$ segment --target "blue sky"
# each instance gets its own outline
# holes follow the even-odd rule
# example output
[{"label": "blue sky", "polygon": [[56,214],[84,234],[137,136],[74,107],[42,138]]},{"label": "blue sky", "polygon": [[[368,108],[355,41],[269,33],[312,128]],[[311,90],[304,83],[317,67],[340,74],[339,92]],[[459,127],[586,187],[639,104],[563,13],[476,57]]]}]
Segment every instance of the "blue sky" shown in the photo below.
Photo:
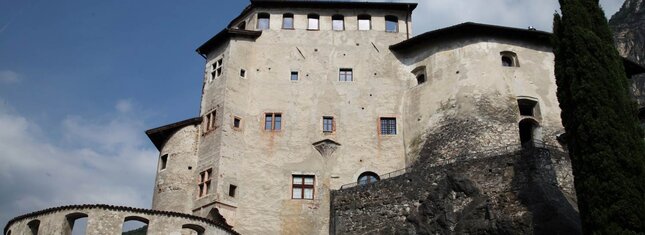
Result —
[{"label": "blue sky", "polygon": [[[0,225],[4,225],[12,217],[35,210],[67,204],[100,203],[144,207],[150,207],[158,152],[144,134],[145,130],[178,121],[198,115],[204,59],[194,52],[197,47],[218,32],[249,3],[245,0],[225,0],[157,1],[147,0],[128,1],[68,0],[0,0],[0,162]],[[552,14],[558,9],[556,0],[533,1],[523,0],[421,0],[413,18],[414,32],[419,33],[467,21],[525,28],[531,26],[550,32]],[[622,0],[603,0],[602,4],[609,15],[617,11]]]}]

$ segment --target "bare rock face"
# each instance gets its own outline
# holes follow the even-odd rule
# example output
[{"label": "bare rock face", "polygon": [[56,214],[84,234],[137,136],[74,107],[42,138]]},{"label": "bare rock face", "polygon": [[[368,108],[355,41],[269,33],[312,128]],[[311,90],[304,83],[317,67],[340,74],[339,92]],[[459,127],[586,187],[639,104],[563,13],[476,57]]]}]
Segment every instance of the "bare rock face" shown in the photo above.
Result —
[{"label": "bare rock face", "polygon": [[[614,34],[614,40],[618,50],[621,55],[642,65],[645,65],[645,0],[626,0],[620,10],[610,19],[609,24]],[[640,75],[633,78],[632,85],[633,92],[639,103],[640,107],[645,106],[645,75]]]}]

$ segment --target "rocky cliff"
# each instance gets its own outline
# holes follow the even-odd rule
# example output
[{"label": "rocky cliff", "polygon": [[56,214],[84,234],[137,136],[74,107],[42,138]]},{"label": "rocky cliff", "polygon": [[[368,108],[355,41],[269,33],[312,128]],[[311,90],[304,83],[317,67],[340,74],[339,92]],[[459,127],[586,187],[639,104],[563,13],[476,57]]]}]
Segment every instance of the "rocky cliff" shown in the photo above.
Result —
[{"label": "rocky cliff", "polygon": [[[642,65],[645,65],[645,0],[626,0],[620,10],[610,19],[609,24],[613,32],[617,48],[620,54]],[[645,75],[636,76],[632,81],[634,94],[639,102],[640,107],[645,106]]]}]

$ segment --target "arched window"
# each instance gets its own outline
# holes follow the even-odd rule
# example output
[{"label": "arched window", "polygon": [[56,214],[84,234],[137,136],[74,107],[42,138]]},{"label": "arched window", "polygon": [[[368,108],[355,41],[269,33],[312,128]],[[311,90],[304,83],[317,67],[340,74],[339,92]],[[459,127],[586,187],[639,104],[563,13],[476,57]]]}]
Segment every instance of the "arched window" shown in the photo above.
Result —
[{"label": "arched window", "polygon": [[359,177],[357,183],[358,181],[358,185],[366,185],[374,183],[380,180],[380,178],[376,173],[372,172],[363,172]]},{"label": "arched window", "polygon": [[40,220],[32,220],[27,224],[32,235],[38,235],[39,232]]},{"label": "arched window", "polygon": [[182,235],[203,235],[205,231],[206,230],[202,227],[198,225],[190,224],[186,224],[182,226]]},{"label": "arched window", "polygon": [[527,118],[522,120],[519,124],[520,140],[523,148],[534,147],[536,142],[538,142],[540,138],[539,127],[539,123],[533,119],[529,118]]},{"label": "arched window", "polygon": [[129,216],[124,219],[124,220],[122,228],[122,234],[147,234],[149,220],[145,218],[137,216]]},{"label": "arched window", "polygon": [[247,22],[243,21],[242,22],[238,24],[237,28],[240,29],[245,30],[246,28],[246,23]]},{"label": "arched window", "polygon": [[395,16],[387,15],[389,16],[385,16],[385,20],[386,24],[385,23],[386,28],[385,31],[388,32],[398,32],[398,18]]},{"label": "arched window", "polygon": [[294,29],[294,15],[291,13],[285,13],[284,15],[283,13],[283,17],[282,28],[285,29]]},{"label": "arched window", "polygon": [[267,13],[258,13],[257,28],[257,29],[262,30],[266,30],[270,29],[270,15]]},{"label": "arched window", "polygon": [[426,71],[426,67],[424,66],[419,66],[412,71],[412,75],[413,73],[415,77],[418,85],[425,83],[427,80]]},{"label": "arched window", "polygon": [[308,17],[308,30],[319,30],[319,15],[317,14],[309,14]]},{"label": "arched window", "polygon": [[358,18],[358,30],[371,30],[371,16],[369,15],[359,15]]},{"label": "arched window", "polygon": [[72,213],[67,215],[66,216],[66,223],[63,229],[63,233],[64,235],[68,235],[85,234],[88,219],[88,215],[84,213]]},{"label": "arched window", "polygon": [[501,58],[502,66],[507,67],[519,67],[519,61],[518,61],[516,53],[508,51],[505,51],[500,53]]},{"label": "arched window", "polygon": [[342,15],[333,15],[332,18],[332,30],[338,31],[342,31],[345,29],[344,22],[344,16]]}]

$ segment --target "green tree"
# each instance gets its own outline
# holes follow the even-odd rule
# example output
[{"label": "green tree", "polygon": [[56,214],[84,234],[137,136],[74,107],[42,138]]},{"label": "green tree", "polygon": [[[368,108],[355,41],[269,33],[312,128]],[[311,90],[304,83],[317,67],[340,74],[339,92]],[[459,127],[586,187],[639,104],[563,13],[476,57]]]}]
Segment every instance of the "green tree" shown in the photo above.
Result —
[{"label": "green tree", "polygon": [[597,0],[560,0],[562,16],[556,14],[554,18],[554,35],[555,71],[558,88],[557,94],[560,103],[562,121],[566,131],[583,229],[585,234],[636,234],[645,233],[645,143],[638,123],[635,103],[631,100],[628,91],[629,86],[622,60],[614,46],[607,21]]}]

